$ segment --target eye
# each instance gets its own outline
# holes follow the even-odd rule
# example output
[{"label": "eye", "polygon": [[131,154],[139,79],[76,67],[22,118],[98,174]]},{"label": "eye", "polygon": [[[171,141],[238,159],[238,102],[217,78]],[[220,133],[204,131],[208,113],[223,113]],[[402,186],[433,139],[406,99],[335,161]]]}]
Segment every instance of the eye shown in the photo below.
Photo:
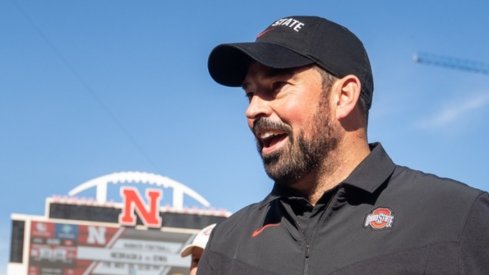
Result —
[{"label": "eye", "polygon": [[275,93],[279,91],[288,83],[285,81],[275,81],[274,83],[273,81],[272,88],[271,86],[273,92]]}]

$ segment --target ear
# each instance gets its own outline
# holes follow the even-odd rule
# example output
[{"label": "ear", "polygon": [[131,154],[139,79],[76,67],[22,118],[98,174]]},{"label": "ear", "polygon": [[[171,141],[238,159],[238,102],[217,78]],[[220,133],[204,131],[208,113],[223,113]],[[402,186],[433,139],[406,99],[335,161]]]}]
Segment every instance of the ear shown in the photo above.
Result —
[{"label": "ear", "polygon": [[336,116],[338,120],[344,119],[350,115],[354,109],[359,99],[361,88],[361,83],[359,79],[354,75],[349,75],[337,80],[336,85],[337,95],[335,103],[336,103]]}]

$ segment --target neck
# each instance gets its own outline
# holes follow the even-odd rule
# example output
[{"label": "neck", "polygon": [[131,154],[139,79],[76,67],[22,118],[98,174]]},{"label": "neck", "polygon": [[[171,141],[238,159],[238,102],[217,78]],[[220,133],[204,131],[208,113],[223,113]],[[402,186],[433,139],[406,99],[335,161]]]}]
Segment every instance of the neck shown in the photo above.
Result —
[{"label": "neck", "polygon": [[334,188],[346,179],[359,164],[367,157],[370,152],[368,144],[364,139],[363,141],[349,142],[341,142],[338,147],[334,152],[330,152],[330,155],[325,159],[323,164],[314,171],[294,184],[292,188],[307,199],[314,206],[325,193]]}]

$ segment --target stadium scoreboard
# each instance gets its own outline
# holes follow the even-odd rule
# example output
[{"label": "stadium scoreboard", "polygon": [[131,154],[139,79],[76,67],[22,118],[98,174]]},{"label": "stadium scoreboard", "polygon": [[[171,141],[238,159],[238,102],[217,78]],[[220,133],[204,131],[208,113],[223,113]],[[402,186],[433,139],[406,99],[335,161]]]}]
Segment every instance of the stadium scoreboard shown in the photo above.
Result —
[{"label": "stadium scoreboard", "polygon": [[[210,208],[208,202],[188,187],[167,178],[152,174],[137,172],[126,172],[108,175],[78,186],[70,196],[61,196],[46,198],[45,216],[37,216],[18,214],[11,214],[12,226],[11,233],[10,256],[7,273],[11,275],[77,275],[100,274],[129,275],[183,275],[188,274],[190,259],[180,257],[179,253],[182,247],[189,243],[200,229],[210,224],[220,222],[230,215],[229,211]],[[107,201],[107,187],[111,182],[119,186],[120,202]],[[89,188],[95,188],[97,192],[97,199],[80,198],[72,195]],[[183,199],[186,195],[191,197],[205,206],[188,208],[183,206]],[[173,193],[173,202],[169,205],[161,206],[163,191],[168,189]],[[152,181],[151,188],[136,188],[133,184],[139,182],[145,187]]]}]

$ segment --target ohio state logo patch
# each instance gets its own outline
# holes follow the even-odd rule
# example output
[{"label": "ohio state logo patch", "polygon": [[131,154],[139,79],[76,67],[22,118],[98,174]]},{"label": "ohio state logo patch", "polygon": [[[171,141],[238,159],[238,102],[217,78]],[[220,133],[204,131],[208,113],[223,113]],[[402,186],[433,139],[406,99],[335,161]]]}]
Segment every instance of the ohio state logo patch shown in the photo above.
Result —
[{"label": "ohio state logo patch", "polygon": [[364,227],[369,227],[373,229],[378,230],[387,228],[391,228],[394,220],[394,216],[392,212],[389,208],[376,208],[369,214],[367,216],[365,220]]}]

